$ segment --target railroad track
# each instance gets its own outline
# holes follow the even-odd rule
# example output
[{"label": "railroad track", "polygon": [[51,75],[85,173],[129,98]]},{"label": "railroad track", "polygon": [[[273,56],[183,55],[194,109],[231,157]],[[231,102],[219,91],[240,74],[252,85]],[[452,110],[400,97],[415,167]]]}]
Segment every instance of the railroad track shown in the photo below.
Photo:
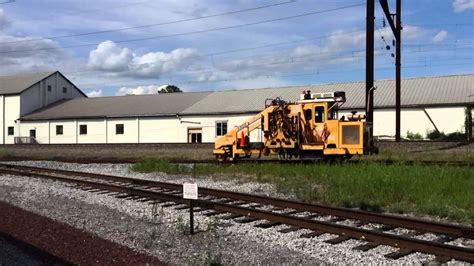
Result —
[{"label": "railroad track", "polygon": [[192,160],[181,159],[177,160],[170,160],[169,163],[184,164],[214,164],[221,165],[244,164],[265,164],[269,163],[282,164],[295,164],[293,165],[302,164],[353,164],[376,163],[386,165],[392,165],[396,164],[407,165],[438,166],[449,166],[470,167],[474,166],[474,162],[466,161],[449,161],[427,160],[410,160],[406,161],[390,160],[350,160],[342,162],[335,162],[320,160],[289,160],[267,159],[258,160],[244,159],[240,159],[236,161],[232,162],[218,162],[215,160]]},{"label": "railroad track", "polygon": [[[414,252],[420,252],[436,255],[437,262],[442,262],[454,259],[474,263],[474,248],[455,245],[450,242],[460,238],[471,242],[474,238],[474,227],[456,225],[391,215],[300,202],[248,194],[205,188],[199,188],[200,199],[192,201],[198,212],[202,212],[205,216],[226,215],[220,219],[232,219],[237,222],[242,223],[262,221],[254,226],[268,228],[284,224],[289,226],[279,231],[283,233],[295,231],[302,229],[311,229],[311,233],[302,234],[301,237],[315,237],[328,232],[338,236],[325,242],[336,244],[352,239],[362,240],[366,243],[353,249],[366,251],[381,245],[388,245],[398,248],[398,251],[384,255],[388,258],[396,259]],[[108,175],[5,164],[0,164],[0,173],[21,176],[27,176],[65,182],[73,184],[84,190],[97,193],[114,193],[116,197],[147,202],[152,204],[161,203],[165,206],[180,209],[186,209],[190,202],[182,198],[182,185],[176,184]],[[437,237],[431,241],[420,239],[419,236],[427,233],[433,234]],[[392,232],[397,228],[402,228],[409,232],[402,235]],[[374,229],[366,229],[367,224],[376,225]]]},{"label": "railroad track", "polygon": [[[234,162],[218,162],[214,159],[202,159],[198,160],[192,159],[162,159],[175,164],[209,164],[222,165],[245,164],[265,164],[269,163],[282,164],[329,164],[332,162],[326,162],[322,160],[289,160],[267,159],[256,160],[244,159],[240,159]],[[474,167],[474,162],[468,161],[458,161],[424,160],[408,160],[404,161],[394,160],[349,160],[342,163],[347,164],[374,163],[389,165],[397,164],[408,165],[439,166],[449,166],[470,167]],[[55,158],[54,161],[69,163],[92,164],[133,164],[141,161],[141,159],[81,159],[59,158]],[[33,159],[25,158],[3,158],[2,161],[30,161]]]}]

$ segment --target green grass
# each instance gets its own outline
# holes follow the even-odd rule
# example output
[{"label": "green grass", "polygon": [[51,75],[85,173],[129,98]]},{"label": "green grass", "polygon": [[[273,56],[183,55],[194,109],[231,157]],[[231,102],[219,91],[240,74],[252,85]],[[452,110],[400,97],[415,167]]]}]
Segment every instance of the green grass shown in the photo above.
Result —
[{"label": "green grass", "polygon": [[292,165],[272,164],[210,165],[195,164],[195,168],[183,165],[174,165],[162,160],[147,160],[131,166],[132,170],[142,172],[164,172],[172,174],[192,174],[196,176],[211,176],[221,179],[236,179],[246,181],[254,181],[274,184],[279,192],[293,194],[300,200],[310,202],[319,202],[338,206],[355,207],[375,211],[386,211],[398,213],[412,213],[441,216],[456,221],[474,224],[474,170],[470,167],[406,165],[402,164],[384,165],[370,162],[358,164],[329,165],[325,164],[298,164]]}]

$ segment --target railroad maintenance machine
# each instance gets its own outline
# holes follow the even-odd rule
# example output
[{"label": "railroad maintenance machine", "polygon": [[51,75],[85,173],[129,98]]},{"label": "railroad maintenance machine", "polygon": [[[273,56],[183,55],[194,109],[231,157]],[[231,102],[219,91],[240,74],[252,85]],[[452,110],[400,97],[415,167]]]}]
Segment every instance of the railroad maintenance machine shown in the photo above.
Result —
[{"label": "railroad maintenance machine", "polygon": [[264,110],[228,132],[224,135],[216,139],[213,153],[219,161],[234,161],[240,158],[251,158],[253,154],[259,157],[275,154],[281,159],[292,159],[309,160],[313,159],[340,160],[349,159],[353,156],[376,152],[376,148],[367,149],[364,140],[366,123],[364,122],[365,116],[354,111],[346,117],[338,114],[339,109],[346,101],[345,91],[321,93],[312,93],[308,91],[304,91],[297,102],[288,102],[278,98],[266,100]]}]

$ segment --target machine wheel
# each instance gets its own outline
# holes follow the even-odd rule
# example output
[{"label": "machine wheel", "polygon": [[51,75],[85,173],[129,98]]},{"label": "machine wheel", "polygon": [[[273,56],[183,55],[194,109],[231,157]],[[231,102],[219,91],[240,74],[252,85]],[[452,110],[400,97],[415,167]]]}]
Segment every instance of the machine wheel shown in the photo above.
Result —
[{"label": "machine wheel", "polygon": [[216,154],[216,158],[218,162],[225,162],[227,159],[227,154],[225,153],[223,154]]}]

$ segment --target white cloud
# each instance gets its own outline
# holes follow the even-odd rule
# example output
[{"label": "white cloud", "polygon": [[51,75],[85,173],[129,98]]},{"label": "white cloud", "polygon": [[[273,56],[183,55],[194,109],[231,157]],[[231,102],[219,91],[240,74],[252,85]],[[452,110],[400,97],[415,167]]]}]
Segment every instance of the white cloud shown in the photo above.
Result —
[{"label": "white cloud", "polygon": [[442,42],[443,41],[447,38],[448,34],[448,32],[443,30],[441,31],[440,31],[433,37],[432,41],[436,43]]},{"label": "white cloud", "polygon": [[102,95],[102,90],[100,89],[96,90],[94,90],[87,93],[87,96],[92,98],[95,97],[101,97]]},{"label": "white cloud", "polygon": [[196,49],[186,48],[177,48],[168,53],[162,52],[150,52],[140,56],[134,53],[129,48],[122,48],[112,41],[104,41],[98,45],[98,47],[90,52],[88,64],[92,69],[107,72],[123,73],[125,75],[132,77],[159,77],[161,74],[173,71],[185,69],[192,62],[189,58],[195,58],[198,54]]},{"label": "white cloud", "polygon": [[10,20],[6,15],[3,9],[0,8],[0,30],[6,29],[7,28],[11,25],[11,21]]},{"label": "white cloud", "polygon": [[89,66],[96,70],[117,72],[127,70],[130,63],[134,57],[133,53],[127,48],[121,48],[112,41],[108,40],[103,42],[98,45],[97,49],[91,51],[89,57]]},{"label": "white cloud", "polygon": [[159,85],[150,85],[146,86],[128,87],[120,87],[116,94],[117,96],[130,95],[140,95],[153,94],[157,94],[159,90],[163,87],[168,85],[157,86]]},{"label": "white cloud", "polygon": [[470,9],[474,9],[474,0],[454,0],[453,3],[453,8],[455,12],[461,12]]},{"label": "white cloud", "polygon": [[365,32],[349,33],[346,34],[342,31],[334,31],[330,37],[329,36],[327,47],[332,51],[337,51],[347,49],[360,47],[365,43],[365,39],[366,37]]},{"label": "white cloud", "polygon": [[1,70],[13,70],[15,73],[20,72],[50,70],[58,67],[70,57],[60,48],[56,42],[48,39],[43,39],[30,42],[26,40],[39,38],[35,36],[17,37],[9,35],[4,35],[0,34],[0,43],[2,43],[0,49],[0,65],[2,66]]}]

